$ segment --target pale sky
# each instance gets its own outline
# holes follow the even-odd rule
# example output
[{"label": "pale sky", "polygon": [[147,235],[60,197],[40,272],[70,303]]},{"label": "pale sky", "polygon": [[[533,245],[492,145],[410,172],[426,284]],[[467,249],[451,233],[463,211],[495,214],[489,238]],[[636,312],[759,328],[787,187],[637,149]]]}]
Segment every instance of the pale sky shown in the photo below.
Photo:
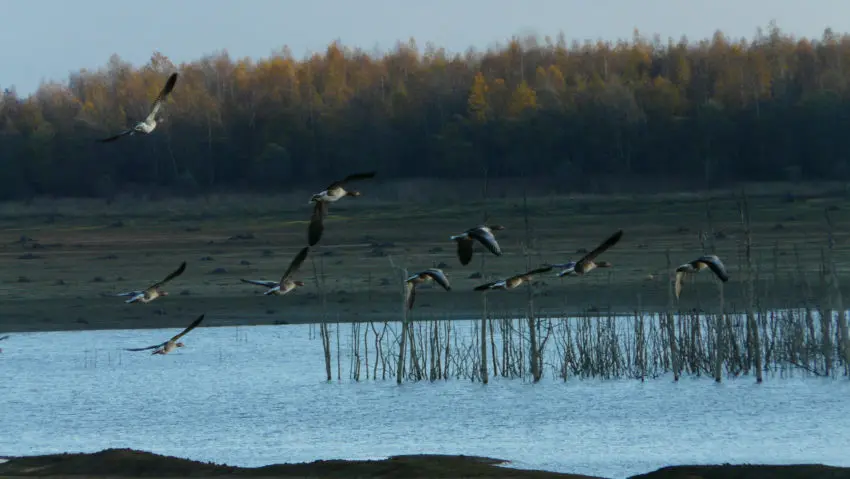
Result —
[{"label": "pale sky", "polygon": [[42,81],[67,81],[69,72],[102,67],[113,53],[136,66],[145,64],[156,49],[176,63],[193,60],[226,48],[233,58],[262,58],[287,45],[298,59],[310,51],[322,52],[333,39],[370,51],[391,49],[397,41],[414,37],[421,48],[428,40],[453,52],[464,52],[470,45],[480,50],[519,35],[534,33],[541,37],[563,32],[568,40],[630,39],[635,27],[648,37],[658,33],[663,40],[687,35],[690,40],[710,38],[717,28],[734,38],[751,38],[759,26],[765,28],[774,19],[783,32],[819,39],[827,26],[839,33],[850,32],[850,0],[391,0],[0,0],[0,88],[15,86],[21,96],[31,94]]}]

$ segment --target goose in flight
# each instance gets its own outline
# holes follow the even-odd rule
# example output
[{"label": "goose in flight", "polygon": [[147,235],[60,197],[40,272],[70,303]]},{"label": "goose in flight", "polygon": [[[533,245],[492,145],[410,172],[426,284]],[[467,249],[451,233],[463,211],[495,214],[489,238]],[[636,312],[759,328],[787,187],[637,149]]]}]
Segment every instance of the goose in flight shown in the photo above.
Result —
[{"label": "goose in flight", "polygon": [[462,234],[451,236],[450,239],[457,242],[457,255],[462,265],[467,265],[471,260],[473,253],[473,245],[476,240],[486,247],[492,253],[497,256],[501,256],[502,252],[492,231],[504,230],[504,227],[500,225],[480,225],[462,232]]},{"label": "goose in flight", "polygon": [[352,196],[354,197],[361,196],[361,192],[354,190],[347,190],[343,187],[346,183],[357,180],[370,179],[374,177],[377,172],[358,173],[349,175],[341,180],[335,181],[329,185],[326,189],[312,196],[309,203],[318,202],[334,202],[346,196]]},{"label": "goose in flight", "polygon": [[513,289],[532,279],[534,275],[551,271],[553,266],[545,266],[543,267],[534,269],[505,279],[493,281],[478,286],[473,289],[476,291],[482,291],[502,289],[503,290]]},{"label": "goose in flight", "polygon": [[323,222],[328,213],[328,204],[337,201],[346,196],[350,196],[354,197],[361,196],[361,192],[354,190],[345,190],[344,185],[351,181],[373,178],[377,172],[369,172],[365,173],[358,173],[349,175],[343,179],[332,183],[324,190],[312,196],[308,204],[314,204],[314,207],[308,229],[308,246],[315,246],[319,241],[324,230]]},{"label": "goose in flight", "polygon": [[412,309],[415,299],[415,293],[416,285],[430,281],[434,281],[441,286],[447,291],[451,290],[450,284],[448,279],[442,270],[437,268],[430,268],[414,274],[406,278],[406,301],[408,310]]},{"label": "goose in flight", "polygon": [[178,342],[178,340],[200,324],[203,320],[205,315],[203,313],[187,327],[183,331],[164,342],[159,344],[142,348],[125,348],[125,350],[137,352],[138,351],[143,351],[152,349],[156,350],[151,354],[158,354],[165,355],[177,348],[185,346],[182,342]]},{"label": "goose in flight", "polygon": [[563,270],[556,275],[559,277],[577,275],[584,275],[597,268],[605,268],[613,266],[609,261],[595,261],[595,258],[619,242],[623,234],[623,230],[619,230],[594,249],[579,260],[561,264],[549,264],[554,268],[559,268]]},{"label": "goose in flight", "polygon": [[156,128],[157,124],[156,116],[166,99],[173,89],[179,74],[175,72],[170,75],[164,86],[154,101],[149,114],[144,120],[139,122],[133,127],[125,130],[113,136],[103,139],[96,140],[102,143],[111,142],[127,135],[133,135],[137,133],[145,134],[149,134]]},{"label": "goose in flight", "polygon": [[707,268],[709,268],[722,282],[726,282],[730,279],[724,265],[717,255],[704,255],[692,261],[681,265],[676,268],[675,283],[675,295],[678,300],[682,287],[683,279],[686,274],[695,274]]},{"label": "goose in flight", "polygon": [[167,296],[168,292],[159,289],[169,281],[182,274],[186,268],[186,263],[185,261],[181,263],[178,269],[171,273],[162,280],[154,284],[143,290],[132,291],[118,294],[115,296],[126,297],[131,297],[124,302],[127,303],[134,303],[138,302],[143,303],[148,303],[161,296]]},{"label": "goose in flight", "polygon": [[293,259],[279,282],[260,280],[253,280],[239,279],[245,283],[262,286],[268,289],[262,294],[267,295],[284,295],[298,287],[304,286],[303,281],[293,281],[290,278],[299,268],[308,255],[309,247],[303,247]]}]

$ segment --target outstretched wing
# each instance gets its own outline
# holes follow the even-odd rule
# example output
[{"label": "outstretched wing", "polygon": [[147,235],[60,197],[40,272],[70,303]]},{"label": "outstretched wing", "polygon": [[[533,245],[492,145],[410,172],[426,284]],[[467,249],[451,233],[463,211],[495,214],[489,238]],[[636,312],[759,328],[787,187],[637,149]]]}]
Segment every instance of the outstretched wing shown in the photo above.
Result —
[{"label": "outstretched wing", "polygon": [[699,258],[698,261],[703,263],[707,265],[721,281],[726,282],[729,280],[729,277],[724,264],[722,262],[716,255],[707,255]]},{"label": "outstretched wing", "polygon": [[431,268],[426,270],[421,273],[429,276],[438,284],[443,287],[446,291],[450,291],[451,289],[448,279],[444,272],[440,269],[435,268]]},{"label": "outstretched wing", "polygon": [[8,339],[11,336],[9,335],[5,335],[1,337],[0,336],[0,341]]},{"label": "outstretched wing", "polygon": [[196,327],[203,321],[205,314],[202,314],[181,332],[170,339],[170,341],[176,341]]},{"label": "outstretched wing", "polygon": [[677,269],[675,277],[675,285],[674,287],[675,291],[675,295],[678,300],[681,292],[683,281],[684,275],[685,277],[685,272]]},{"label": "outstretched wing", "polygon": [[131,128],[123,131],[122,132],[110,137],[96,140],[97,141],[103,143],[112,142],[124,136],[131,134],[134,130]]},{"label": "outstretched wing", "polygon": [[412,309],[415,299],[415,284],[408,282],[405,284],[406,290],[406,302],[408,310]]},{"label": "outstretched wing", "polygon": [[116,294],[113,296],[120,297],[136,296],[144,294],[143,291],[131,291],[129,292],[125,292]]},{"label": "outstretched wing", "polygon": [[272,281],[258,280],[248,280],[239,278],[241,279],[239,280],[245,283],[257,285],[266,287],[267,288],[272,288],[279,285],[278,284],[278,283]]},{"label": "outstretched wing", "polygon": [[552,266],[546,266],[541,267],[531,270],[519,275],[513,276],[516,277],[527,277],[542,273],[548,272],[552,270]]},{"label": "outstretched wing", "polygon": [[307,257],[310,247],[305,245],[293,259],[290,264],[288,268],[283,275],[280,281],[280,284],[283,284],[285,280],[295,273]]},{"label": "outstretched wing", "polygon": [[173,89],[179,74],[175,72],[170,75],[166,83],[154,101],[151,106],[151,110],[146,120],[154,119],[167,97]]},{"label": "outstretched wing", "polygon": [[324,229],[323,222],[324,218],[327,216],[328,206],[326,202],[322,201],[317,201],[314,206],[313,212],[308,227],[308,246],[315,246],[321,238]]},{"label": "outstretched wing", "polygon": [[473,291],[482,291],[490,289],[490,287],[498,283],[503,282],[503,280],[495,280],[497,281],[492,281],[475,287]]},{"label": "outstretched wing", "polygon": [[125,348],[126,351],[143,351],[147,350],[156,349],[163,347],[168,342],[164,342],[159,344],[147,347],[141,348]]},{"label": "outstretched wing", "polygon": [[494,235],[489,231],[480,227],[468,231],[468,235],[476,239],[481,243],[492,253],[497,256],[501,256],[502,253]]},{"label": "outstretched wing", "polygon": [[554,268],[556,267],[562,269],[556,276],[561,277],[571,274],[575,272],[575,267],[577,263],[575,261],[571,261],[571,262],[563,264],[554,264],[548,265]]},{"label": "outstretched wing", "polygon": [[130,299],[125,300],[125,304],[129,304],[134,303],[137,301],[143,300],[145,296],[143,293],[141,293],[131,297]]},{"label": "outstretched wing", "polygon": [[374,177],[377,172],[373,172],[359,173],[348,175],[344,179],[336,181],[327,187],[328,190],[335,187],[341,186],[347,182],[365,179],[370,179]]},{"label": "outstretched wing", "polygon": [[466,265],[470,263],[473,255],[473,240],[464,238],[456,240],[457,244],[457,253],[459,260],[462,265]]},{"label": "outstretched wing", "polygon": [[163,285],[176,277],[180,275],[185,271],[186,267],[186,263],[187,262],[183,261],[176,271],[174,271],[167,276],[162,280],[150,286],[148,289],[149,290],[155,289]]},{"label": "outstretched wing", "polygon": [[601,244],[593,250],[587,254],[576,263],[580,264],[584,264],[588,262],[593,260],[602,253],[607,250],[618,242],[619,242],[623,234],[623,230],[619,230],[612,235]]}]

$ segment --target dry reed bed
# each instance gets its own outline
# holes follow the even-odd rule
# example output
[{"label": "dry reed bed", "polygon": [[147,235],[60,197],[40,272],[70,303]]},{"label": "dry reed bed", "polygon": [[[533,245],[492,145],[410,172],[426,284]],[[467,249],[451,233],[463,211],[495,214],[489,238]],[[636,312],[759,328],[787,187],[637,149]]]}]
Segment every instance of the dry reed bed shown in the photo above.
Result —
[{"label": "dry reed bed", "polygon": [[[547,371],[559,378],[651,378],[671,374],[676,381],[683,375],[709,376],[719,383],[723,377],[753,376],[760,384],[766,372],[786,377],[798,373],[827,377],[850,376],[850,342],[847,319],[833,255],[835,241],[829,210],[825,211],[827,234],[816,279],[810,279],[795,249],[796,274],[779,269],[779,254],[775,252],[769,266],[753,259],[750,214],[747,197],[742,192],[738,201],[743,239],[738,250],[746,304],[744,313],[729,313],[724,302],[724,284],[719,282],[716,300],[690,312],[675,311],[672,281],[669,286],[667,311],[656,315],[636,309],[632,315],[620,316],[610,313],[587,313],[576,317],[565,314],[541,316],[535,313],[533,284],[526,284],[527,304],[526,311],[494,313],[488,310],[487,296],[483,294],[481,320],[445,322],[436,317],[422,318],[407,310],[401,300],[401,321],[354,323],[343,341],[340,324],[336,323],[334,339],[328,321],[319,324],[327,380],[343,378],[343,363],[348,364],[347,377],[357,381],[395,378],[397,382],[430,380],[465,379],[487,383],[491,376],[539,381]],[[759,308],[760,298],[772,295],[771,286],[785,273],[802,294],[786,307],[770,310]],[[319,269],[313,261],[317,290],[325,297],[323,262]],[[703,239],[702,252],[715,251],[714,233]],[[715,231],[710,207],[705,208],[709,232]],[[534,241],[526,212],[526,245]],[[407,271],[395,265],[390,257],[391,266],[407,278]],[[759,292],[755,285],[764,285],[761,275],[771,278]],[[675,269],[667,251],[667,271]],[[532,265],[526,248],[527,264]]]},{"label": "dry reed bed", "polygon": [[505,317],[489,317],[483,330],[479,321],[411,320],[405,334],[402,322],[320,323],[318,328],[325,355],[325,374],[328,379],[424,381],[459,379],[487,382],[492,377],[538,381],[547,375],[557,378],[646,379],[672,375],[676,380],[683,375],[712,377],[716,380],[745,376],[762,378],[765,373],[773,377],[818,376],[834,378],[850,374],[850,365],[840,334],[842,315],[831,310],[824,314],[811,309],[790,309],[779,311],[759,311],[754,318],[760,340],[758,346],[752,339],[757,332],[749,328],[746,314],[729,315],[675,314],[670,324],[667,314],[637,313],[633,316],[595,315],[589,314],[573,318],[545,317],[535,318],[536,350],[530,349],[531,337],[528,320]]}]

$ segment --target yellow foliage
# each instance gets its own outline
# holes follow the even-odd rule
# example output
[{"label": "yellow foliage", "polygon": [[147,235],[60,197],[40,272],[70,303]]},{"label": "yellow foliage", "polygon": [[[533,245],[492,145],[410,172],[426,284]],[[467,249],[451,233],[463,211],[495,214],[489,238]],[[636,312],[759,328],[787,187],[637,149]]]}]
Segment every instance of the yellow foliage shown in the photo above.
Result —
[{"label": "yellow foliage", "polygon": [[476,121],[483,122],[487,120],[487,111],[489,107],[487,98],[489,89],[484,74],[478,71],[474,78],[472,87],[468,99],[468,111],[470,116]]},{"label": "yellow foliage", "polygon": [[566,81],[564,76],[560,69],[555,65],[551,65],[548,70],[549,81],[551,86],[555,91],[559,93],[563,93],[566,89]]},{"label": "yellow foliage", "polygon": [[536,92],[523,80],[512,93],[508,111],[509,115],[513,117],[517,117],[527,110],[533,110],[537,108],[537,103]]},{"label": "yellow foliage", "polygon": [[538,66],[535,71],[535,86],[540,89],[551,88],[549,80],[546,69],[542,66]]}]

